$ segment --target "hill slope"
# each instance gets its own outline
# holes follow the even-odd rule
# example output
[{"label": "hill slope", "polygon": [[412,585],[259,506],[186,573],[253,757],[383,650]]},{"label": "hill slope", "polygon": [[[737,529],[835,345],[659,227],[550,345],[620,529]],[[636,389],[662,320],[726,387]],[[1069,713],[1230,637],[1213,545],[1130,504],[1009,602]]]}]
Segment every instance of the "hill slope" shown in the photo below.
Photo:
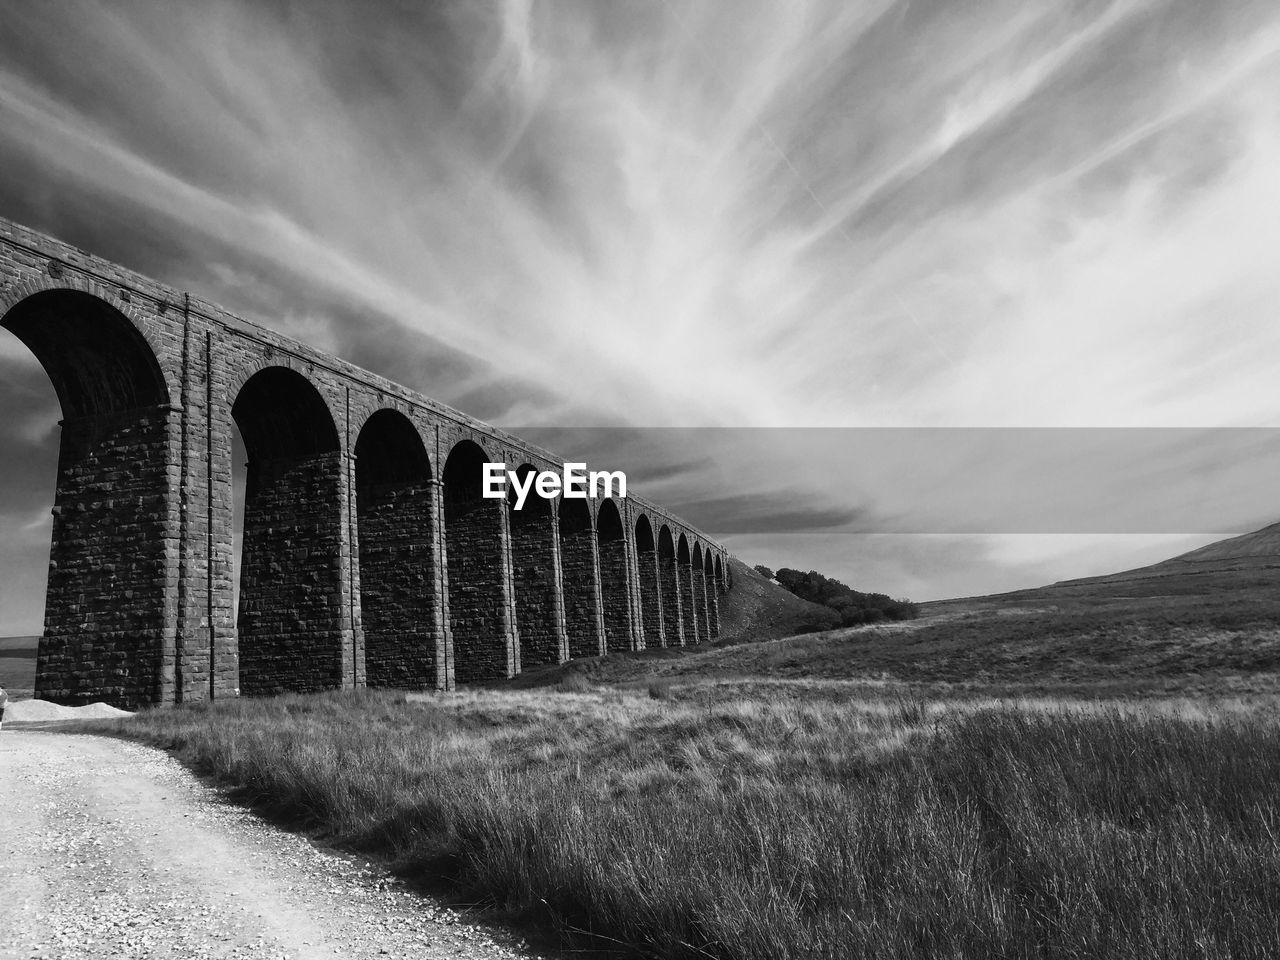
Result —
[{"label": "hill slope", "polygon": [[[896,690],[909,695],[1012,696],[1043,695],[1080,697],[1273,694],[1280,691],[1280,528],[1280,523],[1250,534],[1221,541],[1152,566],[1004,594],[922,604],[921,619],[897,624],[841,629],[747,645],[623,655],[569,664],[539,679],[545,685],[577,675],[588,682],[629,685],[663,681],[679,685],[682,696],[739,696],[753,690],[840,698]],[[763,602],[754,590],[741,593],[736,600],[748,607]],[[772,618],[770,627],[783,627],[785,618]]]},{"label": "hill slope", "polygon": [[1215,542],[1184,554],[1152,565],[1102,576],[1066,581],[1053,585],[1058,588],[1085,588],[1124,584],[1130,586],[1145,584],[1159,587],[1167,592],[1180,593],[1230,588],[1243,589],[1251,585],[1280,584],[1280,522],[1253,532]]},{"label": "hill slope", "polygon": [[1280,615],[1280,522],[1253,532],[1228,538],[1152,565],[1109,574],[1063,581],[1049,585],[994,595],[929,602],[921,606],[934,613],[1026,606],[1030,604],[1106,604],[1115,602],[1158,601],[1177,604],[1210,602],[1216,605],[1237,603],[1247,606],[1263,605]]},{"label": "hill slope", "polygon": [[720,643],[730,643],[774,639],[812,630],[833,627],[839,623],[838,614],[829,608],[802,599],[734,558],[730,558],[729,564],[732,577],[733,588],[719,600],[721,630]]}]

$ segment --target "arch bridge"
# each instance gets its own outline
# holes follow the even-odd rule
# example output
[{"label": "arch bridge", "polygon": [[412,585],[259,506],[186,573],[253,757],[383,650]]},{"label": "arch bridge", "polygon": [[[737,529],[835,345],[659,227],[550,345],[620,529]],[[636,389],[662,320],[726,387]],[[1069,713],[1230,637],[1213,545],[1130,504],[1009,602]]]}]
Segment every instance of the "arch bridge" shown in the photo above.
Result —
[{"label": "arch bridge", "polygon": [[[238,695],[375,686],[446,690],[461,682],[513,677],[525,667],[617,652],[695,644],[719,635],[719,599],[731,585],[725,548],[644,498],[586,500],[531,497],[518,512],[506,500],[482,498],[481,463],[502,461],[524,472],[561,469],[552,454],[383,378],[17,224],[0,219],[0,324],[24,342],[47,371],[63,410],[44,630],[38,649],[36,696],[64,703],[169,704]],[[238,602],[233,557],[232,430],[238,428],[248,454]]]}]

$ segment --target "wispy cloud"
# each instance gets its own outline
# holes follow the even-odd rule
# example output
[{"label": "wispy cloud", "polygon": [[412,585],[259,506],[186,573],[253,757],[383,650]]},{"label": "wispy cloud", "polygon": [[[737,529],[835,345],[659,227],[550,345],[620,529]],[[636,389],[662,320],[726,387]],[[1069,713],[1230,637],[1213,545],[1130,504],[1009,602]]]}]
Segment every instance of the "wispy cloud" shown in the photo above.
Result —
[{"label": "wispy cloud", "polygon": [[[1280,279],[1271,250],[1280,249],[1280,123],[1272,93],[1280,82],[1280,11],[1267,1],[1085,0],[956,4],[941,0],[670,2],[498,1],[387,6],[228,3],[172,6],[8,4],[0,50],[0,213],[52,231],[509,426],[1273,425],[1280,410],[1271,382],[1280,363]],[[831,513],[910,509],[893,477],[868,475],[839,496],[804,470],[770,478],[753,448],[716,450],[717,469],[655,471],[656,493],[690,502],[719,497],[732,482],[766,494],[769,484]],[[671,462],[698,463],[705,452],[690,447]]]}]

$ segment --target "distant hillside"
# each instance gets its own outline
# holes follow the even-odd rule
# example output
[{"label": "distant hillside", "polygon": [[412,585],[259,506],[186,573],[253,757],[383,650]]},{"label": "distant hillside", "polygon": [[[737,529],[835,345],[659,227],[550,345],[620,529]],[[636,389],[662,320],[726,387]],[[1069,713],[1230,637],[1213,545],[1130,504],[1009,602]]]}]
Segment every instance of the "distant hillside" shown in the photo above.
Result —
[{"label": "distant hillside", "polygon": [[1061,582],[1053,586],[1068,588],[1098,586],[1109,584],[1130,584],[1161,581],[1166,589],[1176,580],[1180,592],[1200,584],[1219,590],[1223,585],[1223,574],[1242,582],[1280,582],[1280,522],[1253,532],[1215,542],[1184,554],[1149,566],[1107,575]]},{"label": "distant hillside", "polygon": [[[1280,527],[1279,523],[1248,535],[1231,538],[1147,567],[1011,593],[921,604],[922,618],[899,623],[842,629],[739,646],[630,654],[574,662],[522,680],[524,686],[553,685],[576,681],[633,686],[659,682],[681,686],[684,695],[739,696],[746,690],[803,691],[803,695],[846,698],[856,689],[934,696],[1247,696],[1280,694]],[[728,598],[770,629],[789,630],[806,612],[791,607],[783,617],[764,578],[740,566],[733,569],[738,582]]]},{"label": "distant hillside", "polygon": [[1280,564],[1280,521],[1253,532],[1215,542],[1157,565],[1215,562],[1234,560],[1269,560],[1273,563]]},{"label": "distant hillside", "polygon": [[734,558],[730,558],[729,564],[734,587],[720,599],[721,644],[774,639],[812,630],[839,626],[839,615],[830,608],[802,599]]},{"label": "distant hillside", "polygon": [[1061,581],[1046,586],[984,596],[931,602],[922,605],[927,611],[938,612],[1051,603],[1108,603],[1145,600],[1197,604],[1197,598],[1212,597],[1215,605],[1233,603],[1270,608],[1273,596],[1280,613],[1280,522],[1246,534],[1222,540],[1158,563],[1111,574]]}]

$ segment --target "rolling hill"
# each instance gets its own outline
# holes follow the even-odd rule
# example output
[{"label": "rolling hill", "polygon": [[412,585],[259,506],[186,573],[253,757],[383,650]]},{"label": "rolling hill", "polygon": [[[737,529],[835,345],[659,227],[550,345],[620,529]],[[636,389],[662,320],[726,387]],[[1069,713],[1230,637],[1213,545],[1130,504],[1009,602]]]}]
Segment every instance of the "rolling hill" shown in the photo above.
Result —
[{"label": "rolling hill", "polygon": [[[683,651],[652,651],[570,663],[525,681],[528,686],[580,681],[631,686],[657,682],[679,685],[683,696],[737,697],[749,693],[836,699],[895,690],[906,696],[1050,696],[1059,697],[1234,696],[1280,693],[1280,523],[1252,533],[1224,540],[1147,567],[996,595],[923,603],[918,621],[842,629],[782,638],[768,632],[788,623],[784,616],[765,617],[757,642]],[[774,602],[749,591],[736,599],[746,607]]]},{"label": "rolling hill", "polygon": [[985,609],[994,606],[1017,606],[1035,602],[1068,603],[1074,600],[1095,604],[1123,601],[1156,600],[1199,603],[1198,597],[1221,603],[1232,598],[1239,603],[1268,606],[1272,595],[1280,599],[1280,522],[1256,531],[1218,541],[1158,563],[1111,574],[1061,581],[1047,586],[987,596],[933,602],[923,605],[932,611]]},{"label": "rolling hill", "polygon": [[838,615],[831,609],[800,598],[736,559],[730,558],[730,569],[733,580],[733,589],[719,599],[721,627],[719,643],[743,642],[778,638],[825,627],[834,627],[838,622]]}]

